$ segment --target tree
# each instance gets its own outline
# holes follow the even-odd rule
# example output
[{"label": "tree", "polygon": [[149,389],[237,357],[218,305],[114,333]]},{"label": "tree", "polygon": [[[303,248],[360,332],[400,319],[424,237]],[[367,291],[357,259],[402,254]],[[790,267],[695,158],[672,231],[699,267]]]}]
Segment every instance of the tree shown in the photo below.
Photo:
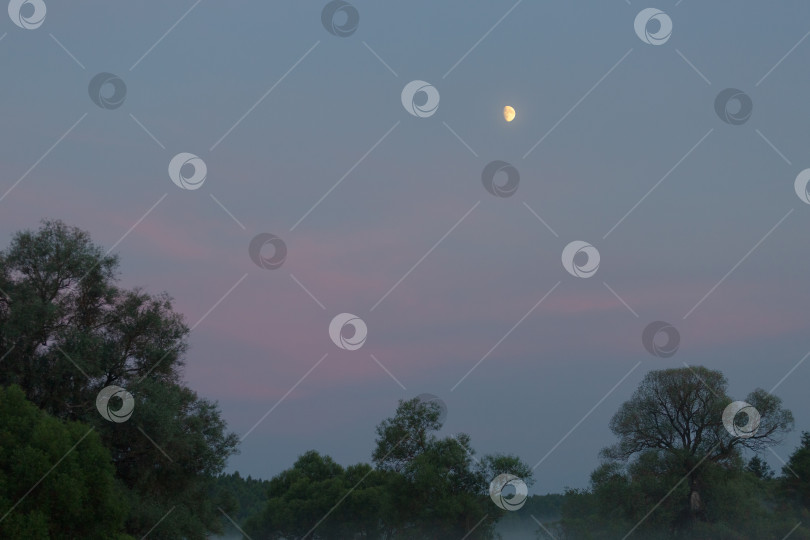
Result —
[{"label": "tree", "polygon": [[269,482],[266,505],[262,511],[248,520],[245,527],[247,533],[258,538],[297,540],[302,538],[321,539],[336,539],[351,538],[358,534],[363,538],[380,538],[381,506],[385,493],[383,487],[385,474],[374,470],[367,464],[359,464],[345,469],[330,458],[315,451],[309,451],[299,457],[291,469],[285,470]]},{"label": "tree", "polygon": [[[668,497],[675,501],[670,515],[662,520],[681,529],[697,520],[706,521],[711,519],[711,507],[718,504],[717,491],[709,479],[723,477],[723,471],[733,471],[734,476],[743,473],[742,450],[760,451],[780,441],[793,425],[793,414],[782,406],[779,398],[759,389],[748,395],[746,402],[755,407],[761,416],[758,429],[749,437],[732,436],[723,424],[723,411],[732,400],[726,393],[727,382],[722,373],[701,367],[649,371],[629,401],[624,402],[610,421],[610,429],[619,439],[616,444],[603,450],[601,455],[619,465],[626,464],[626,469],[616,465],[609,465],[596,473],[592,480],[595,492],[605,494],[624,485],[641,490],[629,498],[610,497],[613,501],[632,500],[634,496],[645,508],[652,508],[659,494],[663,497],[670,489],[674,490]],[[663,505],[655,511],[660,516],[667,513],[667,506]]]},{"label": "tree", "polygon": [[97,434],[88,425],[77,422],[63,422],[40,410],[27,400],[19,387],[0,388],[0,538],[48,539],[79,538],[96,539],[125,538],[121,533],[127,510],[125,494],[116,481],[110,455]]},{"label": "tree", "polygon": [[561,526],[565,538],[600,540],[624,539],[632,532],[631,538],[658,539],[760,539],[779,540],[792,530],[791,538],[810,538],[810,531],[803,527],[795,528],[806,517],[785,507],[775,495],[770,483],[747,471],[740,460],[734,467],[708,461],[701,467],[702,505],[699,514],[700,520],[684,520],[685,507],[683,501],[689,499],[689,489],[677,459],[662,452],[647,450],[629,464],[613,461],[605,462],[592,473],[590,489],[568,491],[565,496]]},{"label": "tree", "polygon": [[[237,523],[244,523],[247,519],[260,512],[264,507],[269,484],[269,480],[255,479],[250,476],[242,477],[238,471],[231,474],[222,474],[216,478],[209,497],[219,500],[223,502],[222,509]],[[229,527],[233,528],[229,520],[223,517]]]},{"label": "tree", "polygon": [[489,483],[499,474],[506,472],[519,476],[529,486],[533,482],[531,469],[514,455],[489,455],[477,460],[468,435],[464,434],[438,439],[434,433],[441,428],[439,404],[414,398],[406,401],[400,401],[393,418],[386,419],[378,425],[376,445],[373,455],[374,462],[379,470],[398,473],[390,487],[393,511],[386,521],[388,535],[400,538],[436,538],[463,537],[469,533],[468,538],[492,538],[494,522],[506,513],[495,506],[489,498]]},{"label": "tree", "polygon": [[166,538],[207,538],[207,531],[220,531],[222,522],[218,507],[228,507],[223,498],[211,496],[215,476],[223,470],[234,437],[225,433],[225,425],[214,404],[197,396],[191,389],[178,385],[147,380],[133,386],[138,398],[135,413],[129,422],[114,425],[114,429],[110,430],[107,442],[117,459],[117,474],[132,491],[133,499],[127,522],[128,531],[148,531],[171,509],[171,513],[150,536],[158,532]]},{"label": "tree", "polygon": [[[17,232],[8,248],[0,253],[0,355],[3,359],[0,384],[18,384],[33,403],[58,418],[81,421],[95,427],[103,443],[110,449],[117,474],[127,489],[131,507],[126,530],[141,537],[162,521],[150,536],[202,538],[221,529],[216,503],[201,495],[208,492],[211,475],[220,473],[228,456],[235,452],[238,441],[234,434],[228,434],[216,405],[199,397],[183,385],[181,375],[189,330],[180,314],[174,312],[171,298],[166,294],[151,295],[139,289],[127,290],[116,286],[118,260],[93,243],[87,233],[58,221],[44,221],[38,231]],[[108,422],[96,411],[96,399],[100,391],[111,384],[127,389],[137,403],[132,417],[125,423]],[[171,516],[161,520],[171,509]]]},{"label": "tree", "polygon": [[273,539],[339,539],[348,538],[401,539],[448,538],[489,539],[493,537],[493,524],[507,512],[499,509],[490,500],[488,490],[490,481],[499,474],[507,472],[522,477],[528,486],[532,482],[531,469],[516,456],[500,454],[484,456],[479,462],[466,434],[439,439],[435,434],[441,427],[439,405],[416,398],[408,401],[400,401],[394,417],[383,420],[377,427],[377,444],[373,452],[374,467],[363,463],[345,468],[313,450],[301,455],[292,468],[282,472],[269,482],[267,502],[263,510],[246,521],[245,530],[252,536]]},{"label": "tree", "polygon": [[785,491],[788,496],[806,509],[810,511],[810,432],[803,431],[801,437],[801,442],[799,446],[791,455],[782,471],[783,475],[782,483]]},{"label": "tree", "polygon": [[761,480],[769,480],[774,477],[774,473],[769,464],[757,455],[754,455],[749,461],[746,466],[746,470],[754,475]]},{"label": "tree", "polygon": [[407,466],[418,456],[423,453],[437,441],[433,432],[440,430],[442,425],[439,420],[441,412],[439,407],[434,404],[427,406],[425,402],[416,398],[408,401],[400,401],[394,417],[386,419],[377,426],[376,431],[378,437],[375,449],[372,454],[372,458],[377,468],[401,473],[405,472]]},{"label": "tree", "polygon": [[734,458],[738,449],[757,451],[780,442],[793,426],[793,414],[781,406],[781,399],[760,389],[749,394],[745,401],[756,408],[761,416],[758,430],[750,437],[731,436],[723,424],[722,417],[725,407],[733,401],[726,393],[727,381],[721,372],[697,367],[652,371],[647,374],[630,400],[624,403],[610,421],[610,429],[620,439],[617,444],[602,451],[605,457],[625,461],[644,450],[653,449],[683,456],[703,458],[713,462],[720,462]]}]

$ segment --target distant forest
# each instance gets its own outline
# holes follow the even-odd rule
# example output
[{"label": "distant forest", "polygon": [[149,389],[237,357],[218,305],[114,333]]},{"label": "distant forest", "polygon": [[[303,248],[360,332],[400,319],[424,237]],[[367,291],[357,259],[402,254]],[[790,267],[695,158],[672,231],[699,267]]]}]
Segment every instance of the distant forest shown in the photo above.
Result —
[{"label": "distant forest", "polygon": [[[734,446],[711,453],[647,449],[629,462],[607,460],[592,473],[589,489],[568,489],[564,494],[530,495],[521,509],[511,512],[496,508],[486,492],[487,475],[465,484],[466,475],[473,479],[475,462],[462,443],[454,446],[454,437],[441,440],[427,436],[427,444],[409,459],[405,468],[395,471],[378,462],[344,468],[314,450],[306,453],[290,468],[268,481],[241,477],[238,472],[217,477],[215,492],[218,498],[227,500],[230,518],[225,538],[320,539],[360,538],[377,539],[460,538],[525,540],[534,539],[678,539],[777,540],[810,538],[810,481],[810,433],[803,432],[801,445],[792,454],[778,477],[756,453],[746,461]],[[401,403],[396,417],[402,421],[402,409],[422,408],[417,399]],[[682,379],[689,370],[668,370],[652,374],[676,373]],[[412,441],[423,434],[415,430]],[[510,466],[521,469],[517,459]],[[500,469],[487,471],[491,477]]]},{"label": "distant forest", "polygon": [[[617,539],[810,539],[810,433],[802,431],[801,444],[787,456],[778,476],[761,457],[795,428],[794,417],[778,397],[756,388],[741,402],[730,399],[723,373],[698,366],[650,371],[609,421],[615,444],[595,451],[603,459],[586,489],[570,489],[561,494],[525,496],[515,485],[532,486],[533,470],[513,453],[477,454],[467,433],[440,437],[444,412],[438,402],[416,398],[402,401],[378,424],[369,462],[344,467],[316,449],[303,453],[290,467],[269,480],[224,473],[228,458],[238,450],[238,436],[229,432],[216,403],[199,396],[181,380],[189,331],[168,295],[120,288],[116,280],[118,260],[93,243],[87,233],[57,221],[45,221],[38,230],[18,232],[0,256],[0,539],[202,539],[219,537],[262,539],[490,539],[494,538]],[[505,474],[517,483],[496,484]]]}]

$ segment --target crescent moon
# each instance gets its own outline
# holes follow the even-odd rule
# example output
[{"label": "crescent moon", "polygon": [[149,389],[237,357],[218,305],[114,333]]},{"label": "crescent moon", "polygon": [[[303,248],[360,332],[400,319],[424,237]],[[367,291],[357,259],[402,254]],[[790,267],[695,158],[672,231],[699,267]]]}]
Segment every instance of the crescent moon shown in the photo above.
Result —
[{"label": "crescent moon", "polygon": [[503,112],[504,119],[508,122],[510,122],[514,120],[516,113],[514,108],[510,106],[505,106]]}]

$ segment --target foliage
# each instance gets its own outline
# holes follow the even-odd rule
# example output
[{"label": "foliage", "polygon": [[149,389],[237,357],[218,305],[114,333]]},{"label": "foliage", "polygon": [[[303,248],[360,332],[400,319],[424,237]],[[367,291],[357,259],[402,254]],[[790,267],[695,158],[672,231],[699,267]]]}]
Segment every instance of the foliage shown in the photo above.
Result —
[{"label": "foliage", "polygon": [[27,400],[19,387],[0,388],[0,538],[48,539],[73,538],[102,539],[117,538],[127,512],[124,495],[114,476],[114,470],[109,453],[101,443],[99,436],[88,425],[77,422],[63,422],[40,410]]},{"label": "foliage", "polygon": [[[609,422],[618,442],[602,451],[603,462],[591,475],[589,489],[568,490],[564,495],[531,496],[519,512],[502,511],[489,500],[489,484],[497,475],[510,472],[532,485],[532,470],[515,455],[495,454],[477,457],[467,433],[439,438],[441,410],[437,404],[416,399],[400,401],[393,416],[378,424],[371,462],[344,467],[314,450],[304,454],[289,468],[269,481],[220,474],[239,441],[227,429],[216,404],[197,395],[183,384],[182,373],[189,331],[168,295],[120,288],[116,283],[117,259],[92,243],[86,232],[49,220],[37,231],[18,232],[0,260],[0,538],[109,538],[127,540],[136,537],[202,539],[222,530],[226,513],[255,538],[387,539],[448,538],[488,539],[531,529],[537,537],[596,540],[631,537],[650,539],[810,539],[810,433],[806,432],[778,478],[758,453],[780,442],[793,425],[793,417],[778,398],[758,388],[744,399],[761,413],[759,428],[752,437],[730,436],[722,422],[722,412],[730,402],[723,373],[700,367],[651,371]],[[135,398],[135,413],[124,423],[107,422],[95,409],[98,391],[110,385],[122,386]]]},{"label": "foliage", "polygon": [[[182,384],[181,372],[189,331],[181,316],[173,311],[171,298],[167,294],[151,295],[139,289],[127,290],[116,286],[117,259],[92,243],[87,233],[57,221],[45,221],[39,230],[16,233],[9,247],[0,253],[0,356],[4,357],[0,385],[19,384],[28,399],[48,413],[65,420],[82,421],[94,427],[104,445],[110,450],[118,479],[122,482],[131,508],[126,521],[126,531],[141,537],[160,521],[160,525],[149,537],[205,538],[209,532],[221,530],[218,502],[207,497],[212,475],[219,474],[237,445],[236,435],[228,434],[215,404],[196,395]],[[95,401],[100,389],[110,385],[124,387],[134,398],[136,405],[132,417],[125,423],[108,422],[97,413]]]},{"label": "foliage", "polygon": [[292,468],[281,473],[270,481],[267,493],[268,500],[263,510],[247,522],[245,529],[248,534],[260,538],[297,540],[316,531],[310,538],[336,539],[349,538],[356,532],[370,538],[380,537],[380,524],[378,519],[385,474],[374,470],[368,464],[361,464],[345,469],[330,458],[311,450],[298,458]]},{"label": "foliage", "polygon": [[400,401],[394,416],[378,424],[376,446],[372,454],[375,466],[360,464],[345,469],[328,457],[311,450],[300,457],[292,467],[270,480],[267,504],[263,510],[246,524],[248,534],[263,538],[350,538],[356,534],[363,538],[396,538],[401,539],[466,537],[470,539],[493,537],[493,524],[503,513],[489,499],[488,489],[490,480],[502,472],[510,472],[531,483],[531,470],[515,456],[498,454],[476,459],[467,434],[460,434],[454,437],[438,438],[435,434],[441,427],[439,407],[434,403],[417,400]]},{"label": "foliage", "polygon": [[[760,451],[780,441],[793,425],[792,413],[783,408],[779,398],[756,389],[745,400],[755,406],[762,416],[758,431],[750,439],[731,436],[722,423],[723,410],[732,400],[726,395],[726,381],[722,373],[701,367],[653,371],[647,374],[633,395],[612,418],[609,426],[620,441],[601,452],[606,461],[592,473],[590,489],[567,491],[561,523],[566,538],[601,539],[624,538],[627,534],[640,538],[703,538],[754,539],[783,538],[797,523],[796,514],[786,510],[775,489],[769,465],[756,455],[746,464],[742,457],[743,451]],[[800,527],[792,534],[797,538],[805,538],[809,531]]]},{"label": "foliage", "polygon": [[791,455],[787,463],[783,468],[783,489],[788,498],[808,510],[810,510],[810,432],[804,431],[801,436],[801,444]]},{"label": "foliage", "polygon": [[793,425],[793,414],[782,407],[780,399],[760,389],[754,390],[745,400],[756,408],[761,416],[759,428],[750,438],[732,437],[722,424],[723,409],[733,400],[726,394],[727,381],[722,373],[697,366],[693,367],[652,371],[647,374],[630,400],[623,404],[610,422],[610,429],[619,439],[619,443],[602,451],[606,458],[625,461],[648,449],[661,450],[673,455],[705,457],[708,461],[723,462],[735,459],[740,448],[758,451],[780,442]]},{"label": "foliage", "polygon": [[749,472],[750,472],[760,480],[770,480],[774,478],[774,473],[769,464],[757,455],[754,455],[749,461],[745,468]]},{"label": "foliage", "polygon": [[243,478],[238,471],[230,474],[222,474],[217,477],[211,487],[210,496],[220,500],[223,504],[222,508],[228,515],[232,519],[238,523],[242,523],[248,518],[258,513],[263,509],[270,482],[266,480],[253,478],[249,475]]}]

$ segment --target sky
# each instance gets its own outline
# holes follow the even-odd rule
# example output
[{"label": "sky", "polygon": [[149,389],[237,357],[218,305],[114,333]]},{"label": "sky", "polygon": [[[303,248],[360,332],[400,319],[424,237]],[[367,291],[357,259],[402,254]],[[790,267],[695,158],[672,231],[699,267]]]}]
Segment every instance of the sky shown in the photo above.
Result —
[{"label": "sky", "polygon": [[[721,2],[612,0],[607,2],[353,1],[323,23],[327,1],[46,2],[45,19],[32,3],[22,6],[23,20],[1,19],[0,246],[7,246],[14,231],[36,228],[42,218],[60,219],[90,232],[95,242],[120,255],[120,284],[170,294],[191,328],[184,379],[200,395],[217,401],[229,426],[243,441],[226,469],[267,479],[292,465],[298,455],[314,448],[344,465],[370,460],[377,424],[394,413],[398,401],[430,392],[445,401],[448,412],[441,434],[469,433],[477,453],[512,452],[534,467],[534,494],[586,487],[601,448],[615,441],[607,425],[649,370],[700,365],[725,373],[730,397],[742,399],[757,387],[775,391],[796,417],[796,431],[764,457],[777,471],[809,426],[808,284],[810,208],[793,187],[798,174],[810,166],[808,3]],[[667,321],[681,338],[675,355],[651,355],[642,342],[643,329],[655,321]],[[341,313],[351,313],[367,327],[366,340],[355,350],[330,339],[329,324]],[[482,173],[495,160],[520,177],[515,191],[486,190]],[[260,234],[274,234],[287,249],[279,266],[269,245],[254,263],[248,246]],[[401,93],[411,81],[424,81],[439,97],[438,108]],[[600,257],[596,272],[579,278],[593,261],[583,252],[564,264],[562,253],[575,240]],[[716,106],[717,96],[730,87],[754,106],[749,118],[736,99]],[[124,84],[115,96],[111,82],[91,96],[91,79],[105,72]],[[195,155],[199,169],[187,164],[170,178],[170,161],[182,152]],[[516,109],[514,122],[502,118],[506,104]],[[492,181],[502,188],[506,171]]]}]

